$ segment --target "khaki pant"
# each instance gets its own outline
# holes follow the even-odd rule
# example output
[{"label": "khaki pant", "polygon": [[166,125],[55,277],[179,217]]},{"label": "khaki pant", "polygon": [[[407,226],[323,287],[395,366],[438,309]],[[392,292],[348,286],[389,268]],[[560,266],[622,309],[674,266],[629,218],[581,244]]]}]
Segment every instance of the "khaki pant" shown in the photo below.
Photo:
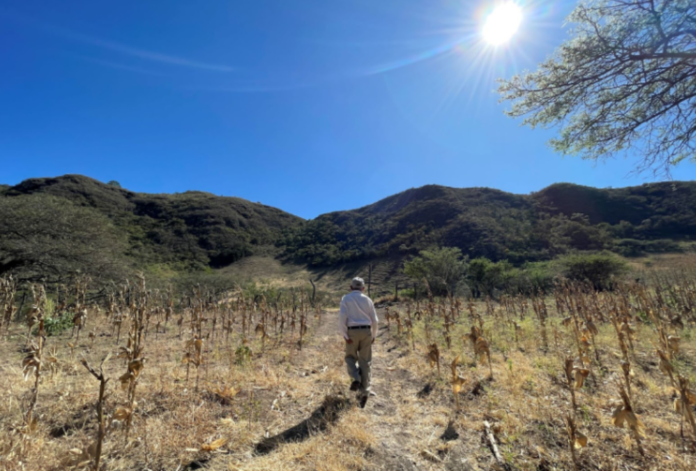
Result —
[{"label": "khaki pant", "polygon": [[369,393],[370,389],[372,345],[372,335],[371,328],[365,329],[350,329],[347,331],[352,343],[345,343],[345,358],[348,373],[354,381],[360,381],[362,385],[361,391]]}]

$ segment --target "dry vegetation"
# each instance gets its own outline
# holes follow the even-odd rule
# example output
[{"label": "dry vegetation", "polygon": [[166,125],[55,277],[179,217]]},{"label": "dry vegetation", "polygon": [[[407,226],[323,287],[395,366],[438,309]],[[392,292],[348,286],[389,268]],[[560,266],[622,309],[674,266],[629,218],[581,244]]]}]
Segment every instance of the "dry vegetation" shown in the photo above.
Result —
[{"label": "dry vegetation", "polygon": [[[431,299],[392,305],[382,312],[379,339],[375,345],[374,388],[378,395],[361,410],[348,390],[335,311],[314,306],[303,292],[274,299],[246,298],[238,293],[218,300],[201,287],[185,296],[149,289],[144,278],[112,289],[103,305],[88,304],[89,281],[82,279],[59,297],[36,285],[25,318],[18,322],[16,288],[10,279],[0,282],[2,371],[0,385],[6,399],[0,403],[0,468],[11,470],[82,469],[130,470],[217,469],[269,470],[514,469],[692,470],[696,455],[694,327],[696,320],[696,276],[662,270],[644,283],[624,284],[609,292],[595,292],[582,285],[560,285],[552,296],[512,297],[476,302],[460,299]],[[48,335],[48,314],[69,311],[74,326],[56,335]]]},{"label": "dry vegetation", "polygon": [[[249,256],[215,272],[221,275],[228,276],[243,283],[247,282],[270,288],[291,288],[306,287],[310,278],[315,282],[318,290],[328,293],[337,293],[345,290],[351,279],[356,276],[365,276],[366,281],[370,265],[372,265],[372,272],[371,287],[373,296],[393,295],[395,287],[405,288],[411,285],[407,277],[403,273],[403,257],[380,258],[368,261],[342,263],[332,267],[311,267],[289,263],[283,263],[269,256]],[[341,296],[333,296],[337,301]]]}]

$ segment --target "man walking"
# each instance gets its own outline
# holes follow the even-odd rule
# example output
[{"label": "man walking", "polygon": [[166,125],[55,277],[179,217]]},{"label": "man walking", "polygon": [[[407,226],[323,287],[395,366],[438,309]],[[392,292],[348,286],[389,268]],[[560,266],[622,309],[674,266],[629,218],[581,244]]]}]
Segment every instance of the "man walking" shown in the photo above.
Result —
[{"label": "man walking", "polygon": [[345,341],[345,357],[348,373],[352,380],[350,391],[361,391],[360,407],[364,408],[370,393],[370,385],[372,346],[377,334],[378,319],[372,300],[364,294],[365,284],[363,279],[355,277],[350,284],[351,292],[343,297],[340,304],[339,325],[339,330]]}]

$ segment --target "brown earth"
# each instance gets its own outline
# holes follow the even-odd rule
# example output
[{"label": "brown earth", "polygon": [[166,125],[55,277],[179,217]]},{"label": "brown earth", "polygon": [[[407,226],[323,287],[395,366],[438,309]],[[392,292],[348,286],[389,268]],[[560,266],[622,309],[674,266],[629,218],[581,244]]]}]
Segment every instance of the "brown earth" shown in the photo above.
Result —
[{"label": "brown earth", "polygon": [[[233,333],[228,341],[219,333],[208,342],[196,389],[196,370],[191,366],[189,381],[181,361],[184,340],[172,324],[162,333],[149,332],[133,430],[127,443],[122,426],[116,422],[104,441],[104,470],[152,469],[281,470],[480,470],[496,469],[555,470],[572,469],[564,418],[570,411],[570,397],[562,376],[562,360],[574,346],[568,331],[553,317],[549,326],[549,349],[542,349],[535,320],[526,315],[517,337],[496,317],[487,317],[485,331],[491,344],[493,379],[485,362],[477,367],[468,341],[462,337],[470,326],[465,314],[457,321],[450,350],[445,345],[438,320],[425,329],[425,321],[415,322],[414,340],[392,320],[389,327],[383,321],[374,351],[374,389],[377,393],[362,410],[348,389],[340,338],[336,332],[336,311],[330,310],[310,319],[310,331],[299,351],[296,332],[249,342],[253,352],[250,364],[234,364],[234,351],[242,345],[240,332]],[[70,332],[48,338],[47,350],[56,352],[58,371],[45,377],[40,387],[37,429],[24,439],[20,433],[31,381],[22,381],[21,365],[26,328],[16,324],[1,344],[0,387],[7,399],[0,404],[0,468],[10,470],[66,470],[79,461],[80,450],[95,440],[97,425],[94,409],[99,385],[78,362],[82,354],[94,365],[117,345],[110,328],[94,316],[87,323],[96,336],[93,343],[84,331],[79,341],[70,340]],[[596,341],[603,368],[594,370],[578,394],[578,426],[589,438],[589,446],[579,453],[581,469],[664,470],[693,470],[696,459],[693,436],[672,409],[673,392],[666,377],[660,373],[651,344],[653,333],[648,326],[638,324],[636,336],[634,405],[637,413],[646,424],[645,457],[640,455],[627,430],[611,426],[611,413],[616,404],[620,355],[610,326],[602,325]],[[109,384],[106,411],[113,411],[125,399],[116,379],[126,370],[120,360],[111,359],[104,368]],[[678,366],[694,381],[696,348],[692,328],[686,327]],[[457,411],[450,383],[450,363],[458,354],[461,358],[458,373],[465,378]],[[441,347],[440,373],[426,361],[426,345],[434,340]],[[483,423],[488,422],[503,462],[496,461]],[[220,438],[224,443],[211,452],[202,449]],[[391,308],[405,318],[404,306]],[[75,343],[74,355],[66,343]],[[476,308],[484,314],[483,303]]]}]

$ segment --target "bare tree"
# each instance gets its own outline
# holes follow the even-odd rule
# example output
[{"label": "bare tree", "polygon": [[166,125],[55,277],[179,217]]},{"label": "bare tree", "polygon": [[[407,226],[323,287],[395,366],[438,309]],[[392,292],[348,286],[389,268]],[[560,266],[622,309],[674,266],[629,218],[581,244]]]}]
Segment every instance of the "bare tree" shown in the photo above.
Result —
[{"label": "bare tree", "polygon": [[695,160],[696,104],[696,3],[692,0],[585,0],[580,3],[569,17],[571,38],[535,71],[502,80],[499,90],[503,99],[513,103],[507,114],[514,117],[524,117],[524,123],[532,127],[561,126],[559,136],[551,140],[552,147],[564,154],[576,154],[586,159],[597,160],[630,150],[641,158],[635,167],[639,171],[650,169],[656,172],[668,174],[671,167],[685,159]]}]

